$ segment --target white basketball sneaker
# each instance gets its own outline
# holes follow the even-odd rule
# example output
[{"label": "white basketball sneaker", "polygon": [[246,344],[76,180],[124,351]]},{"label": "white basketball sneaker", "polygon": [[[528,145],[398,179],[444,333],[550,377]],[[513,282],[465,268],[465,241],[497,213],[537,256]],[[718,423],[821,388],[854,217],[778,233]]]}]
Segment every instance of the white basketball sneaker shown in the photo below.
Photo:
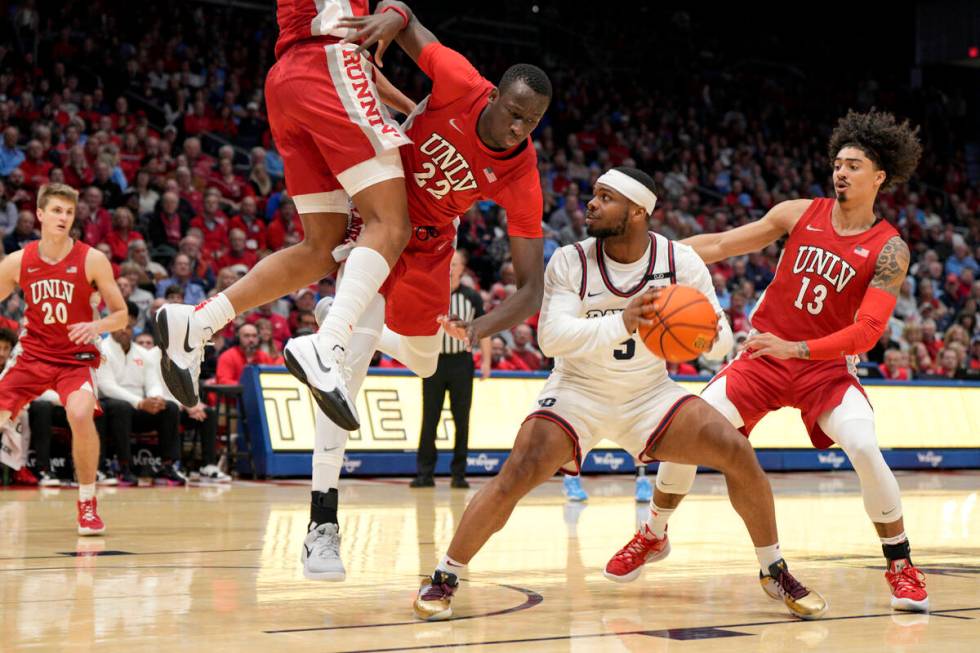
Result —
[{"label": "white basketball sneaker", "polygon": [[160,308],[156,315],[158,342],[162,352],[161,367],[163,379],[173,396],[187,407],[196,406],[199,402],[198,383],[205,345],[213,334],[194,319],[195,306],[180,304],[169,304]]},{"label": "white basketball sneaker", "polygon": [[301,557],[304,577],[311,580],[338,581],[345,581],[345,570],[340,555],[340,538],[338,525],[329,523],[318,525],[311,523],[311,527],[304,541]]},{"label": "white basketball sneaker", "polygon": [[316,334],[290,339],[284,349],[285,364],[290,373],[309,387],[311,394],[325,415],[341,428],[348,431],[356,431],[359,427],[359,420],[355,404],[350,397],[347,387],[350,371],[345,362],[346,354],[344,348],[339,345],[330,346],[330,342],[323,336]]}]

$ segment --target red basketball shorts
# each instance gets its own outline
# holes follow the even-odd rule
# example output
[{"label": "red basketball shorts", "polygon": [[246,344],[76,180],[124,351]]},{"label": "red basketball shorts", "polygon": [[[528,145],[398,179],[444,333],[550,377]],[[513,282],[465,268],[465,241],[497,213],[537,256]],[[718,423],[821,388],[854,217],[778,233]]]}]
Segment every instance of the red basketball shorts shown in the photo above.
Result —
[{"label": "red basketball shorts", "polygon": [[397,149],[411,142],[388,114],[378,95],[373,79],[371,64],[350,45],[309,43],[291,47],[272,68],[266,78],[265,95],[272,136],[284,162],[287,189],[301,213],[320,211],[347,213],[346,196],[333,192],[343,189],[349,197],[380,181],[404,176]]},{"label": "red basketball shorts", "polygon": [[450,224],[439,227],[413,226],[411,239],[380,290],[386,301],[385,325],[398,334],[405,336],[427,336],[436,334],[440,328],[436,318],[448,313],[450,298],[450,264],[455,251],[456,225]]},{"label": "red basketball shorts", "polygon": [[768,413],[783,407],[793,407],[799,409],[813,446],[823,449],[829,447],[834,443],[816,423],[823,413],[837,407],[850,387],[855,387],[866,395],[856,376],[851,372],[845,359],[814,361],[798,359],[781,360],[766,356],[751,360],[744,351],[712,379],[711,384],[721,378],[726,378],[726,396],[738,411],[745,425],[740,429],[747,437],[758,422]]},{"label": "red basketball shorts", "polygon": [[[44,362],[23,353],[10,361],[7,368],[0,378],[0,411],[10,411],[12,416],[17,416],[25,406],[49,389],[56,390],[63,406],[67,405],[68,396],[77,391],[84,390],[97,396],[95,374],[95,368],[85,365],[63,365]],[[102,412],[97,401],[95,406],[96,416]]]}]

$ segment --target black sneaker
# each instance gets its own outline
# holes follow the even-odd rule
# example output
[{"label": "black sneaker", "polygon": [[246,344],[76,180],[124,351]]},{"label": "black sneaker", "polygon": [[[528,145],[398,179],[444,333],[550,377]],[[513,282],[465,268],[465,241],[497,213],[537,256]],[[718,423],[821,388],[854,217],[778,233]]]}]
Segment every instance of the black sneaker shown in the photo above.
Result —
[{"label": "black sneaker", "polygon": [[435,487],[434,480],[432,476],[419,476],[412,480],[410,484],[410,488],[420,488]]},{"label": "black sneaker", "polygon": [[62,481],[48,470],[39,470],[37,474],[38,484],[41,487],[59,487],[62,485]]},{"label": "black sneaker", "polygon": [[138,485],[138,478],[128,468],[124,468],[119,471],[117,478],[118,480],[118,486],[123,487],[132,487]]},{"label": "black sneaker", "polygon": [[181,471],[177,463],[164,463],[156,475],[156,482],[160,484],[165,484],[169,486],[185,486],[187,483],[187,478]]},{"label": "black sneaker", "polygon": [[454,488],[466,489],[470,487],[470,485],[466,479],[461,476],[453,477],[451,481],[451,487]]}]

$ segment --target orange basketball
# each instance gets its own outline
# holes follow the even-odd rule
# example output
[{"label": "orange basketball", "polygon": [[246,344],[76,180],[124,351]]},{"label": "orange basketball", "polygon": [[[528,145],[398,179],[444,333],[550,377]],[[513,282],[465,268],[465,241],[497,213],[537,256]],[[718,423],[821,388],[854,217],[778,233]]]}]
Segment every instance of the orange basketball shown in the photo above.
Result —
[{"label": "orange basketball", "polygon": [[672,285],[665,288],[644,317],[654,320],[651,326],[640,325],[639,334],[652,354],[671,362],[683,362],[692,360],[710,349],[716,334],[718,319],[714,308],[706,297],[696,289],[686,286]]}]

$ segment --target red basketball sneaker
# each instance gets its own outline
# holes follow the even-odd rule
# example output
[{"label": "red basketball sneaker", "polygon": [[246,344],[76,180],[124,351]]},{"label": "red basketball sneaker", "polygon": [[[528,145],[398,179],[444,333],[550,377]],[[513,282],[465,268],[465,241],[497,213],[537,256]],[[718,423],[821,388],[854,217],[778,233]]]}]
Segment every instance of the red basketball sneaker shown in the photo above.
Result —
[{"label": "red basketball sneaker", "polygon": [[925,587],[925,576],[907,560],[891,560],[888,570],[884,573],[891,590],[891,608],[898,610],[920,612],[928,612],[929,604],[928,597]]},{"label": "red basketball sneaker", "polygon": [[77,502],[78,518],[78,535],[99,535],[105,532],[105,526],[102,520],[97,513],[97,499],[93,497],[91,500]]},{"label": "red basketball sneaker", "polygon": [[632,539],[609,560],[603,572],[604,576],[610,580],[623,583],[635,580],[639,575],[644,564],[661,560],[667,557],[670,552],[670,545],[666,531],[663,538],[657,538],[645,523],[637,532]]}]

